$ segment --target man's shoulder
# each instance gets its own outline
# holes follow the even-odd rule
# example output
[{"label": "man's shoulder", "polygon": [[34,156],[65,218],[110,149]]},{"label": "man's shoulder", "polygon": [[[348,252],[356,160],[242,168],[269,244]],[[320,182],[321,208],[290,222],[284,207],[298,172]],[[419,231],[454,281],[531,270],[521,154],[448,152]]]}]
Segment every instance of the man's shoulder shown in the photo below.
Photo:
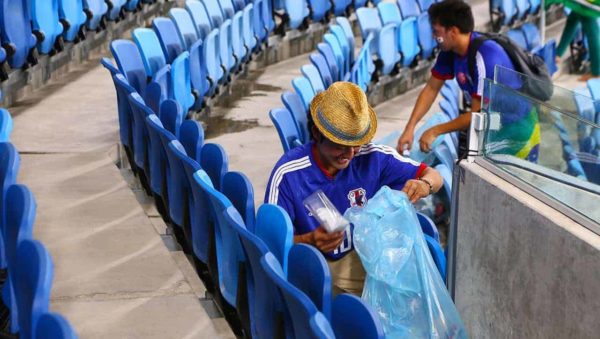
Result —
[{"label": "man's shoulder", "polygon": [[310,159],[309,154],[311,150],[311,143],[309,143],[292,149],[285,153],[281,157],[277,162],[274,168],[273,172],[280,172],[285,169],[287,172],[301,169],[310,166]]},{"label": "man's shoulder", "polygon": [[392,158],[402,162],[410,163],[417,166],[420,164],[409,158],[403,156],[398,153],[395,148],[389,146],[378,144],[372,143],[368,143],[370,144],[363,145],[359,151],[356,155],[358,160],[363,161],[381,161],[388,160]]}]

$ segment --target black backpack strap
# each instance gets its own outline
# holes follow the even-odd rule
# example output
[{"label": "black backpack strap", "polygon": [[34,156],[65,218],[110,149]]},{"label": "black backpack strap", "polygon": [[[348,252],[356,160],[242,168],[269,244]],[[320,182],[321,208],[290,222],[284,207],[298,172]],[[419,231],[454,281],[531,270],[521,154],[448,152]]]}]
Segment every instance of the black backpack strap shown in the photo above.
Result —
[{"label": "black backpack strap", "polygon": [[478,33],[480,34],[470,42],[469,47],[467,53],[467,62],[469,74],[469,81],[471,86],[473,86],[474,76],[475,78],[475,73],[476,55],[479,49],[483,43],[487,40],[491,39],[490,37],[482,33]]}]

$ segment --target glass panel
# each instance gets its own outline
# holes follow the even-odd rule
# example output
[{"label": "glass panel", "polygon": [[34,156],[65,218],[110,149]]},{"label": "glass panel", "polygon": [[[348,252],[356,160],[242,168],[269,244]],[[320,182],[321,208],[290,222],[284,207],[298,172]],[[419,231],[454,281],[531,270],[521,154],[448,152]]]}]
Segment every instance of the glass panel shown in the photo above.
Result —
[{"label": "glass panel", "polygon": [[[557,87],[551,88],[552,97],[545,102],[535,99],[541,96],[531,89],[536,87],[536,81],[518,73],[497,68],[494,81],[485,78],[482,112],[486,115],[485,129],[479,137],[482,142],[481,149],[484,157],[506,172],[528,185],[542,192],[549,198],[561,203],[590,220],[600,224],[600,127],[596,124],[598,117],[593,100],[585,95]],[[587,107],[588,111],[580,112],[580,107]]]}]

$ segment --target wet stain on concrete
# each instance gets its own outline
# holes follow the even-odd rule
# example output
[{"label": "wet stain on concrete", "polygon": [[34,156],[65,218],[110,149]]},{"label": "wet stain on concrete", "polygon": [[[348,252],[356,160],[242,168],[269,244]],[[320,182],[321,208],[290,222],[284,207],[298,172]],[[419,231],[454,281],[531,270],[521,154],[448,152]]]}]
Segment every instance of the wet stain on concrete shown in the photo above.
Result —
[{"label": "wet stain on concrete", "polygon": [[241,132],[254,127],[258,127],[258,121],[255,119],[241,120],[237,120],[229,119],[225,116],[212,116],[208,117],[203,117],[198,120],[203,124],[205,135],[205,139],[215,138],[221,135],[231,133]]}]

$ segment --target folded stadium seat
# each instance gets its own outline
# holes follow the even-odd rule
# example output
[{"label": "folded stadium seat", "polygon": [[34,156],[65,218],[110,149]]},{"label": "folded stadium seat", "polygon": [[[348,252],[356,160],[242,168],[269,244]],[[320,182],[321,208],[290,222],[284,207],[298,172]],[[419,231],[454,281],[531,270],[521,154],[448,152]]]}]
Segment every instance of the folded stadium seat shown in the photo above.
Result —
[{"label": "folded stadium seat", "polygon": [[419,8],[419,6],[416,0],[397,0],[397,5],[401,13],[403,19],[406,19],[410,17],[418,17],[421,12]]},{"label": "folded stadium seat", "polygon": [[105,24],[104,17],[108,10],[108,6],[104,0],[84,0],[84,10],[86,13],[88,19],[87,23],[87,27],[89,30],[98,31],[105,28]]},{"label": "folded stadium seat", "polygon": [[30,1],[33,32],[38,38],[38,51],[42,54],[49,54],[62,51],[64,47],[62,38],[63,28],[59,21],[58,6],[58,0],[33,0]]},{"label": "folded stadium seat", "polygon": [[316,22],[320,21],[324,21],[327,19],[327,15],[329,12],[331,8],[331,4],[329,1],[315,0],[309,0],[308,2],[310,6],[311,10],[311,19]]},{"label": "folded stadium seat", "polygon": [[304,104],[305,109],[308,113],[310,104],[316,93],[315,93],[309,80],[305,76],[301,76],[292,80],[292,84],[296,92],[301,98]]},{"label": "folded stadium seat", "polygon": [[372,36],[370,36],[367,40],[365,45],[362,47],[349,75],[349,80],[354,83],[358,85],[362,90],[366,92],[369,84],[371,80],[371,76],[375,69],[371,55],[369,47]]},{"label": "folded stadium seat", "polygon": [[123,146],[134,173],[136,173],[137,169],[134,163],[133,155],[133,151],[132,112],[128,97],[130,93],[135,93],[136,91],[127,81],[122,74],[119,73],[112,76],[113,82],[116,90],[120,140]]},{"label": "folded stadium seat", "polygon": [[353,0],[333,0],[333,12],[335,16],[345,16],[347,13],[348,8],[351,4]]},{"label": "folded stadium seat", "polygon": [[[261,13],[262,19],[261,19],[264,25],[266,32],[266,38],[264,39],[268,39],[268,37],[273,31],[275,27],[274,14],[273,15],[272,1],[264,0],[262,2],[262,9]],[[301,0],[304,1],[306,0]]]},{"label": "folded stadium seat", "polygon": [[214,29],[206,38],[203,44],[203,55],[205,59],[206,68],[207,74],[211,84],[210,90],[207,92],[213,95],[216,91],[219,83],[223,81],[225,74],[223,67],[221,65],[221,59],[219,49],[219,43],[217,39],[219,38],[219,29]]},{"label": "folded stadium seat", "polygon": [[354,5],[354,8],[357,9],[361,7],[365,7],[367,4],[367,0],[355,0],[353,1]]},{"label": "folded stadium seat", "polygon": [[220,144],[208,143],[202,147],[200,158],[201,162],[200,164],[202,168],[207,174],[211,180],[212,184],[216,190],[220,190],[222,186],[222,178],[228,171],[228,156]]},{"label": "folded stadium seat", "polygon": [[506,34],[510,39],[523,49],[528,50],[527,42],[524,34],[522,30],[516,29],[510,29]]},{"label": "folded stadium seat", "polygon": [[252,20],[253,20],[253,4],[248,4],[243,11],[242,26],[243,38],[245,46],[249,49],[247,53],[249,59],[252,53],[257,45],[257,39],[254,32],[254,28]]},{"label": "folded stadium seat", "polygon": [[434,0],[417,0],[421,13],[426,13],[429,8],[434,2]]},{"label": "folded stadium seat", "polygon": [[129,40],[120,39],[111,41],[110,46],[111,52],[115,60],[120,71],[131,86],[143,97],[145,97],[146,87],[148,80],[144,63],[142,56],[135,43]]},{"label": "folded stadium seat", "polygon": [[[233,53],[231,20],[228,19],[224,21],[219,30],[219,49],[220,61],[225,73],[226,79],[232,71],[233,72],[238,64],[238,60]],[[231,79],[227,79],[227,83],[228,81]]]},{"label": "folded stadium seat", "polygon": [[254,0],[253,3],[252,20],[254,29],[254,33],[257,40],[257,46],[267,41],[270,32],[264,21],[263,16],[263,7],[266,6],[265,2],[262,0]]},{"label": "folded stadium seat", "polygon": [[43,245],[38,241],[30,239],[25,239],[18,245],[16,263],[17,268],[16,273],[15,293],[19,312],[19,337],[26,338],[33,338],[38,321],[42,314],[47,313],[49,304],[50,294],[53,276],[53,265],[49,254]]},{"label": "folded stadium seat", "polygon": [[[284,10],[288,21],[283,23],[288,25],[290,29],[298,29],[302,25],[309,14],[309,10],[308,5],[306,0],[284,0]],[[280,27],[282,34],[285,30],[285,27]]]},{"label": "folded stadium seat", "polygon": [[36,214],[36,202],[32,193],[26,186],[15,184],[10,186],[6,192],[6,210],[4,215],[5,223],[3,231],[4,237],[5,256],[8,267],[8,279],[3,287],[2,294],[3,300],[10,311],[10,327],[11,333],[16,333],[19,329],[20,322],[19,318],[27,315],[20,315],[21,310],[18,307],[18,301],[16,293],[17,286],[16,273],[19,269],[18,264],[17,251],[18,247],[24,240],[33,238],[33,226]]},{"label": "folded stadium seat", "polygon": [[403,20],[399,27],[399,35],[398,33],[399,41],[399,49],[402,55],[402,64],[406,67],[411,65],[420,52],[420,48],[418,44],[418,33],[417,22],[415,17],[410,17]]},{"label": "folded stadium seat", "polygon": [[136,11],[139,7],[140,5],[140,1],[138,0],[128,0],[126,6],[125,4],[125,9],[130,12]]},{"label": "folded stadium seat", "polygon": [[157,17],[152,22],[152,27],[158,37],[162,51],[165,57],[166,63],[170,64],[178,56],[185,50],[184,44],[179,35],[175,23],[171,19],[163,17]]},{"label": "folded stadium seat", "polygon": [[428,235],[433,238],[437,241],[439,242],[440,241],[439,236],[439,232],[434,222],[428,217],[424,214],[420,212],[416,212],[418,220],[419,220],[419,224],[424,234]]},{"label": "folded stadium seat", "polygon": [[297,338],[335,338],[333,331],[325,315],[318,311],[315,305],[304,293],[287,281],[283,272],[280,264],[272,253],[266,253],[261,259],[261,267],[271,282],[277,287],[277,291],[283,296],[286,327],[291,327],[293,330],[293,336]]},{"label": "folded stadium seat", "polygon": [[332,77],[332,81],[335,82],[340,80],[340,71],[337,62],[336,57],[330,45],[322,42],[317,44],[317,49],[319,52],[325,59],[329,68]]},{"label": "folded stadium seat", "polygon": [[194,0],[187,0],[185,4],[186,9],[190,15],[196,28],[197,35],[200,39],[204,40],[209,33],[211,32],[212,28],[212,23],[209,17],[205,7],[200,1]]},{"label": "folded stadium seat", "polygon": [[65,318],[58,314],[54,313],[45,313],[39,317],[36,328],[34,338],[45,339],[53,338],[56,339],[76,339],[77,337],[73,329],[69,323]]},{"label": "folded stadium seat", "polygon": [[236,57],[237,61],[236,67],[241,70],[241,64],[247,62],[249,54],[248,50],[244,43],[243,26],[243,12],[239,11],[233,16],[231,26],[231,42],[233,55]]},{"label": "folded stadium seat", "polygon": [[319,250],[312,246],[304,244],[296,244],[289,250],[287,277],[288,282],[305,294],[309,298],[319,311],[323,313],[327,319],[331,319],[332,283],[329,267],[326,260]]},{"label": "folded stadium seat", "polygon": [[518,20],[522,20],[526,18],[528,16],[529,12],[530,5],[528,0],[514,0],[517,11],[517,13],[516,17]]},{"label": "folded stadium seat", "polygon": [[203,146],[204,142],[204,131],[201,124],[198,121],[187,119],[182,122],[180,129],[180,134],[179,139],[183,146],[188,156],[199,163],[200,161],[201,150]]},{"label": "folded stadium seat", "polygon": [[527,49],[531,51],[541,46],[541,38],[540,33],[538,28],[535,24],[531,23],[525,23],[520,27],[523,33],[527,42]]},{"label": "folded stadium seat", "polygon": [[308,118],[307,116],[307,112],[301,99],[299,95],[294,92],[290,91],[284,91],[281,96],[281,99],[288,111],[292,114],[296,127],[299,139],[302,144],[309,143],[310,137],[307,125]]},{"label": "folded stadium seat", "polygon": [[498,30],[502,26],[509,26],[513,23],[517,16],[518,12],[515,2],[515,0],[490,0],[490,9],[492,21]]},{"label": "folded stadium seat", "polygon": [[107,18],[111,21],[119,21],[121,18],[122,14],[122,10],[125,5],[127,1],[128,0],[109,0],[110,6],[109,10],[107,14]]},{"label": "folded stadium seat", "polygon": [[[7,54],[5,49],[1,47],[0,48],[0,81],[4,81],[4,80],[8,79],[8,68],[9,68],[7,64]],[[0,100],[2,99],[1,92],[0,94]]]},{"label": "folded stadium seat", "polygon": [[151,176],[148,158],[149,136],[146,124],[146,116],[153,114],[153,113],[144,102],[141,96],[137,93],[131,93],[128,98],[131,106],[132,114],[132,135],[135,165],[139,169],[138,174],[144,188],[149,189],[149,179]]},{"label": "folded stadium seat", "polygon": [[[0,145],[0,184],[1,188],[0,195],[0,215],[4,217],[7,213],[5,208],[7,191],[10,186],[16,183],[16,179],[20,168],[20,157],[18,152],[12,143],[8,142],[2,142]],[[5,230],[4,219],[0,219],[0,226],[3,233]],[[2,268],[6,267],[6,263],[0,262],[2,264]],[[4,256],[0,255],[0,261],[4,260]]]},{"label": "folded stadium seat", "polygon": [[218,0],[203,0],[202,2],[204,5],[207,13],[212,23],[211,27],[215,28],[219,28],[223,23],[225,21],[223,13],[219,4]]},{"label": "folded stadium seat", "polygon": [[427,12],[423,12],[418,18],[418,23],[417,21],[418,29],[418,36],[419,44],[421,48],[421,55],[423,59],[429,59],[433,57],[433,53],[436,43],[434,39],[431,25],[429,20],[429,16]]},{"label": "folded stadium seat", "polygon": [[0,108],[0,142],[9,142],[10,140],[10,136],[12,132],[13,128],[13,121],[11,116],[9,112],[5,109],[4,108]]},{"label": "folded stadium seat", "polygon": [[160,116],[159,112],[162,102],[168,99],[173,99],[173,91],[171,87],[172,83],[170,74],[171,70],[171,65],[166,65],[166,66],[157,71],[146,88],[146,94],[144,97],[146,104],[151,110],[151,111]]},{"label": "folded stadium seat", "polygon": [[455,148],[453,154],[450,147],[454,145],[449,145],[446,143],[441,143],[434,148],[433,151],[435,155],[439,162],[443,164],[451,171],[453,170],[456,159],[456,152]]},{"label": "folded stadium seat", "polygon": [[452,173],[450,169],[443,164],[440,164],[434,167],[439,172],[443,179],[443,184],[444,192],[446,195],[447,201],[453,201],[451,200],[452,194]]},{"label": "folded stadium seat", "polygon": [[314,65],[311,64],[307,65],[303,65],[301,68],[301,72],[309,81],[315,93],[316,94],[325,90],[325,87],[319,73],[318,69]]},{"label": "folded stadium seat", "polygon": [[254,201],[254,192],[252,184],[244,173],[231,171],[225,174],[223,178],[223,184],[221,191],[230,201],[235,208],[242,217],[244,223],[247,229],[254,233],[256,219]]},{"label": "folded stadium seat", "polygon": [[296,126],[295,119],[291,112],[284,108],[276,108],[269,111],[269,116],[277,130],[284,152],[285,153],[291,149],[302,145],[301,137]]},{"label": "folded stadium seat", "polygon": [[441,276],[442,280],[446,280],[446,258],[443,250],[440,244],[434,239],[427,235],[424,235],[429,251],[434,262]]},{"label": "folded stadium seat", "polygon": [[451,106],[456,107],[457,112],[459,109],[458,98],[450,87],[446,86],[442,86],[441,93],[444,100],[448,101]]},{"label": "folded stadium seat", "polygon": [[328,65],[325,57],[319,53],[312,53],[309,58],[311,62],[317,69],[319,73],[321,79],[326,90],[333,82],[333,79]]},{"label": "folded stadium seat", "polygon": [[336,17],[336,23],[343,29],[352,53],[350,53],[350,58],[349,63],[351,66],[354,62],[355,41],[354,34],[351,26],[347,18],[345,17]]},{"label": "folded stadium seat", "polygon": [[60,21],[63,25],[64,29],[63,36],[64,40],[70,42],[77,42],[86,38],[83,28],[87,19],[87,17],[84,11],[83,0],[59,0],[58,4],[59,6],[59,13]]},{"label": "folded stadium seat", "polygon": [[382,64],[381,72],[385,75],[389,75],[396,70],[401,56],[397,48],[397,26],[391,23],[385,25],[379,32],[378,45],[376,48],[378,57]]},{"label": "folded stadium seat", "polygon": [[172,8],[169,12],[169,16],[174,23],[177,28],[177,31],[182,42],[183,41],[185,50],[190,50],[192,45],[199,39],[194,23],[189,13],[185,9],[181,8]]},{"label": "folded stadium seat", "polygon": [[[247,1],[243,0],[233,0],[232,2],[234,6],[236,11],[242,11],[247,5]],[[249,1],[248,3],[250,3]]]},{"label": "folded stadium seat", "polygon": [[236,11],[234,5],[231,0],[219,0],[219,3],[223,14],[225,19],[232,19]]},{"label": "folded stadium seat", "polygon": [[600,79],[596,78],[587,81],[587,86],[592,98],[595,102],[595,108],[597,113],[596,124],[598,121],[598,117],[600,117]]},{"label": "folded stadium seat", "polygon": [[145,122],[149,137],[148,152],[148,157],[150,173],[149,184],[150,190],[158,210],[164,220],[169,220],[168,194],[167,191],[167,161],[166,151],[163,145],[163,139],[167,144],[171,140],[175,140],[175,136],[170,132],[164,128],[162,123],[156,114],[150,114],[146,116]]},{"label": "folded stadium seat", "polygon": [[582,180],[588,181],[583,165],[582,167],[582,162],[575,158],[572,159],[567,161],[567,173],[578,178]]},{"label": "folded stadium seat", "polygon": [[166,60],[164,55],[157,34],[152,29],[146,28],[137,28],[132,31],[132,36],[134,41],[137,46],[143,61],[147,77],[152,78],[155,74],[155,73],[166,65]]},{"label": "folded stadium seat", "polygon": [[439,105],[445,115],[446,114],[449,118],[451,120],[455,119],[457,118],[459,113],[458,111],[458,107],[450,102],[450,101],[444,99],[440,101]]},{"label": "folded stadium seat", "polygon": [[385,337],[383,329],[377,313],[359,297],[349,294],[340,294],[333,300],[331,322],[336,338],[353,338],[376,339],[382,339]]},{"label": "folded stadium seat", "polygon": [[[171,65],[171,70],[170,75],[171,79],[172,97],[181,106],[184,117],[185,118],[188,112],[194,105],[196,100],[192,92],[190,74],[190,69],[189,52],[185,51],[176,58]],[[203,98],[199,97],[199,101],[201,102]]]},{"label": "folded stadium seat", "polygon": [[551,76],[558,70],[558,66],[556,64],[556,42],[554,39],[550,39],[542,46],[536,48],[532,50],[533,53],[539,55],[544,61]]},{"label": "folded stadium seat", "polygon": [[351,47],[345,34],[345,33],[342,27],[336,24],[334,24],[329,26],[329,31],[336,37],[341,48],[343,53],[345,65],[345,68],[348,72],[352,64],[350,61],[354,59],[354,51]]},{"label": "folded stadium seat", "polygon": [[591,94],[587,87],[583,87],[581,88],[577,88],[573,90],[576,94],[573,96],[579,115],[580,116],[588,121],[592,122],[595,121],[596,111],[592,100],[590,100]]},{"label": "folded stadium seat", "polygon": [[210,91],[212,86],[208,76],[206,60],[203,54],[204,50],[203,41],[199,39],[191,48],[189,52],[190,74],[191,85],[196,96],[196,104],[195,109],[200,109],[204,102],[203,98],[211,95]]},{"label": "folded stadium seat", "polygon": [[[370,34],[372,34],[374,40],[372,47],[378,46],[377,40],[379,32],[382,27],[382,23],[379,17],[379,11],[375,8],[368,8],[364,7],[356,10],[356,14],[361,32],[361,35],[363,40],[363,44]],[[384,25],[387,22],[383,22]]]},{"label": "folded stadium seat", "polygon": [[532,15],[537,14],[539,10],[541,7],[541,0],[529,0],[530,7],[529,10],[529,14]]},{"label": "folded stadium seat", "polygon": [[330,46],[332,51],[334,54],[337,65],[339,72],[338,78],[341,80],[344,79],[349,70],[346,67],[347,65],[342,48],[340,45],[339,41],[334,35],[330,33],[326,33],[323,37],[323,41]]}]

